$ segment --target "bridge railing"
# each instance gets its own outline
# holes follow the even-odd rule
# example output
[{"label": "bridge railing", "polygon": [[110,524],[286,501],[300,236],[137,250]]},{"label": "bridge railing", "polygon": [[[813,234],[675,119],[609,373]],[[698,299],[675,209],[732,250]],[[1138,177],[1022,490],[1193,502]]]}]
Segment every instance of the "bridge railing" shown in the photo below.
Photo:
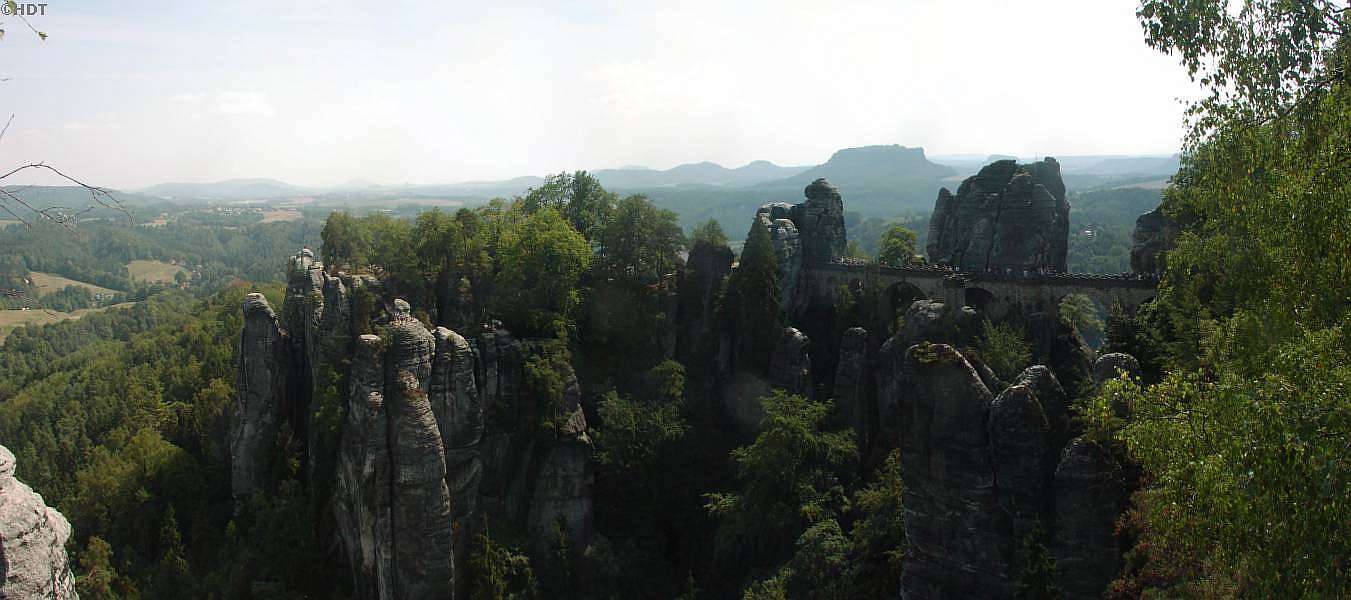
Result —
[{"label": "bridge railing", "polygon": [[874,263],[866,259],[850,258],[841,258],[830,261],[827,265],[847,270],[870,267],[889,272],[923,274],[930,275],[939,274],[949,277],[956,277],[974,281],[1008,281],[1032,283],[1071,284],[1100,284],[1136,287],[1155,286],[1159,280],[1159,276],[1152,274],[1128,273],[1107,274],[1056,272],[1044,270],[1016,269],[994,270],[982,272],[961,271],[948,265],[932,264],[908,265],[899,266]]}]

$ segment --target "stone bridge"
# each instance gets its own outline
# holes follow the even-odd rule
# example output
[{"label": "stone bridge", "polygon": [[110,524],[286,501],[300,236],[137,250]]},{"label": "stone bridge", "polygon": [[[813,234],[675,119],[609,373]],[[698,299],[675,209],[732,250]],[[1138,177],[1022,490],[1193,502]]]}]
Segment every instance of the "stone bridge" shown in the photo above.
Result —
[{"label": "stone bridge", "polygon": [[803,277],[813,298],[832,301],[841,285],[862,285],[886,291],[877,299],[894,309],[902,307],[915,298],[943,300],[952,305],[969,305],[994,319],[1002,318],[1010,309],[1055,312],[1061,299],[1072,294],[1083,294],[1104,307],[1119,306],[1130,312],[1155,296],[1157,278],[1151,275],[1011,272],[970,273],[939,265],[885,266],[856,260],[843,259],[824,263],[804,265]]}]

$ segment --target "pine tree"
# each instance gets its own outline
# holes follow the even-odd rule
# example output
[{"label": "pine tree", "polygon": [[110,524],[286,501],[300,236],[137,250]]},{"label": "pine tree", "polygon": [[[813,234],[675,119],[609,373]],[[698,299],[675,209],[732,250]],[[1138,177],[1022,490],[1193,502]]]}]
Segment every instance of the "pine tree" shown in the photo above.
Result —
[{"label": "pine tree", "polygon": [[777,340],[781,335],[782,321],[777,261],[768,229],[757,220],[750,229],[737,267],[731,275],[723,306],[729,329],[735,333],[737,340],[736,366],[763,373],[767,372],[770,355]]}]

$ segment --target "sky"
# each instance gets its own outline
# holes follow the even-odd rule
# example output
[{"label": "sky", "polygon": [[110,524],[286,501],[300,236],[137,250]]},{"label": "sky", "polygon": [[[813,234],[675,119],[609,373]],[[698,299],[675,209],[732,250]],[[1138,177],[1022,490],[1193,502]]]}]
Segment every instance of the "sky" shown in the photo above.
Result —
[{"label": "sky", "polygon": [[1130,0],[660,1],[442,1],[436,2],[47,0],[45,13],[28,19],[49,37],[42,42],[11,15],[4,17],[0,70],[0,118],[15,117],[0,143],[0,166],[45,161],[89,183],[128,190],[163,182],[268,177],[304,185],[336,185],[356,180],[389,184],[455,182],[633,165],[666,168],[687,162],[712,161],[732,168],[760,158],[784,165],[817,165],[837,149],[874,144],[921,146],[930,154],[1165,154],[1177,151],[1181,140],[1183,101],[1198,94],[1180,65],[1146,46]]}]

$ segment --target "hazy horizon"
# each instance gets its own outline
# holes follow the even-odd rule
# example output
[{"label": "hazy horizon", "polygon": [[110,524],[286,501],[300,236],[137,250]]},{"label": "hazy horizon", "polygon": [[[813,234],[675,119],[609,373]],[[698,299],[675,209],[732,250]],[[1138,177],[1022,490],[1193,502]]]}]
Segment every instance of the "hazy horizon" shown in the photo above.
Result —
[{"label": "hazy horizon", "polygon": [[384,184],[484,181],[570,170],[641,165],[656,169],[710,160],[733,169],[759,159],[787,166],[818,164],[842,148],[888,143],[924,147],[928,155],[1009,154],[1021,156],[1176,153],[1183,129],[1180,99],[1195,89],[1175,60],[1145,47],[1131,0],[1091,3],[1061,1],[942,3],[847,2],[827,8],[789,1],[728,7],[717,3],[517,3],[423,6],[307,1],[281,7],[261,2],[187,2],[149,6],[97,1],[77,6],[51,3],[31,23],[51,36],[43,43],[12,18],[0,48],[9,59],[1,71],[13,122],[0,145],[9,166],[42,160],[90,183],[129,190],[166,182],[207,182],[238,178],[269,178],[317,188],[359,179]]}]

